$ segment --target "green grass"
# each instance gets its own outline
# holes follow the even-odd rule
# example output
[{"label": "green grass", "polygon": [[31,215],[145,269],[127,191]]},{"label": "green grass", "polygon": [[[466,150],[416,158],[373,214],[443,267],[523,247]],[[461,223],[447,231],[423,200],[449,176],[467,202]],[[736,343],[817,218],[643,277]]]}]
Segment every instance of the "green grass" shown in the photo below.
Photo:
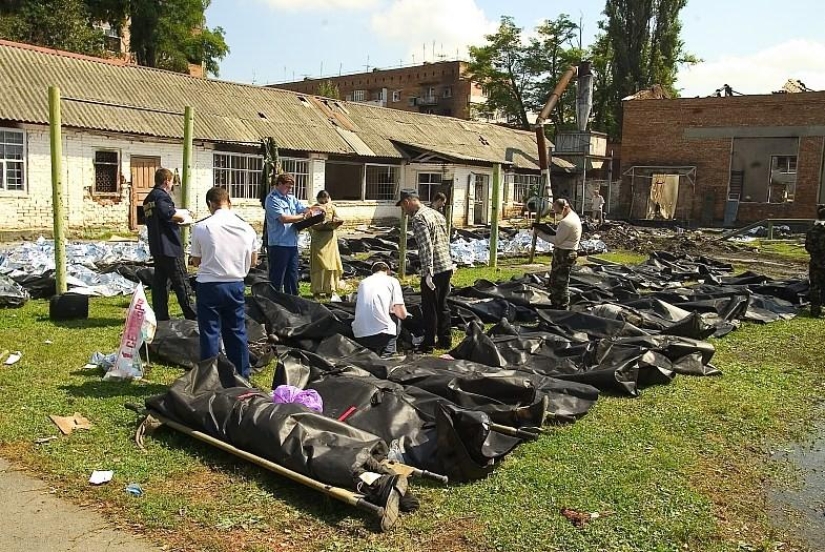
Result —
[{"label": "green grass", "polygon": [[754,242],[754,244],[759,250],[761,254],[768,254],[772,256],[777,256],[799,261],[808,261],[810,257],[806,250],[802,242],[787,242],[763,240],[759,242]]},{"label": "green grass", "polygon": [[[724,373],[716,378],[677,377],[671,385],[645,389],[638,399],[603,397],[586,417],[571,426],[553,427],[537,441],[519,446],[486,480],[446,487],[417,482],[412,487],[422,499],[422,511],[402,518],[401,528],[389,535],[375,534],[371,520],[354,510],[165,428],[146,439],[147,452],[140,452],[133,443],[135,415],[122,407],[125,402],[138,402],[165,389],[183,371],[165,366],[153,366],[142,383],[102,382],[99,370],[80,370],[94,351],[111,352],[117,347],[128,298],[94,299],[88,321],[55,324],[48,319],[48,303],[34,300],[21,309],[0,311],[0,349],[23,350],[23,360],[12,366],[0,366],[0,454],[36,472],[63,496],[100,507],[116,524],[145,533],[160,544],[187,550],[362,550],[387,551],[453,550],[528,551],[708,551],[773,550],[791,537],[769,525],[764,500],[765,481],[788,480],[794,474],[766,460],[768,447],[798,439],[809,426],[825,393],[823,381],[825,326],[819,321],[805,317],[766,326],[748,325],[714,344],[719,348],[714,362]],[[79,412],[90,419],[94,428],[36,446],[34,440],[59,433],[46,416]],[[454,283],[508,276],[517,267],[503,267],[495,274],[484,268],[459,270]],[[558,513],[561,507],[604,514],[582,529],[576,528]],[[86,484],[92,469],[115,469],[115,479],[106,486],[92,487]],[[141,483],[146,495],[135,499],[122,491],[126,483]],[[269,389],[272,368],[254,377],[254,384]]]}]

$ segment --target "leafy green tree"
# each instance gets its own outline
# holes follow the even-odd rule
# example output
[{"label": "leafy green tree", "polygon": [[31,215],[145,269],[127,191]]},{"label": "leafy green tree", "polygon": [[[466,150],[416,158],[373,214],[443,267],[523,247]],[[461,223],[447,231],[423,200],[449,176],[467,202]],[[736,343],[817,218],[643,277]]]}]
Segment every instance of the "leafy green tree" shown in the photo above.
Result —
[{"label": "leafy green tree", "polygon": [[612,112],[616,127],[610,130],[617,136],[621,131],[621,99],[658,83],[673,96],[678,96],[678,91],[674,86],[680,65],[696,63],[700,61],[685,51],[681,35],[680,11],[685,7],[687,0],[606,0],[604,12],[605,19],[600,25],[604,32],[604,38],[597,39],[596,46],[602,55],[609,53],[613,61],[607,64],[610,72],[610,85],[609,94],[605,101],[605,109]]},{"label": "leafy green tree", "polygon": [[0,3],[0,38],[90,55],[103,55],[104,33],[92,26],[89,11],[83,0],[7,0]]},{"label": "leafy green tree", "polygon": [[87,0],[94,17],[107,22],[120,31],[128,24],[130,32],[130,48],[139,64],[187,73],[189,63],[202,64],[208,74],[217,76],[219,72],[219,61],[228,54],[229,48],[226,43],[224,31],[221,27],[209,28],[205,25],[205,12],[212,0]]},{"label": "leafy green tree", "polygon": [[503,16],[496,33],[484,36],[488,43],[482,46],[473,46],[469,47],[470,57],[468,71],[476,81],[481,83],[487,93],[486,110],[489,113],[501,112],[509,122],[527,130],[530,126],[527,114],[527,99],[533,85],[533,76],[529,56],[529,45],[525,45],[522,36],[522,29],[516,26],[512,17]]},{"label": "leafy green tree", "polygon": [[[553,20],[546,20],[536,28],[537,37],[531,40],[528,58],[530,71],[535,79],[528,98],[528,107],[537,113],[542,109],[564,74],[572,66],[578,65],[584,55],[580,42],[579,25],[571,20],[567,14],[562,14]],[[576,109],[576,95],[574,82],[563,93],[549,117],[553,124],[550,129],[553,136],[557,130],[575,127]]]},{"label": "leafy green tree", "polygon": [[318,84],[317,93],[320,97],[321,96],[334,99],[341,99],[339,87],[330,80],[327,80]]}]

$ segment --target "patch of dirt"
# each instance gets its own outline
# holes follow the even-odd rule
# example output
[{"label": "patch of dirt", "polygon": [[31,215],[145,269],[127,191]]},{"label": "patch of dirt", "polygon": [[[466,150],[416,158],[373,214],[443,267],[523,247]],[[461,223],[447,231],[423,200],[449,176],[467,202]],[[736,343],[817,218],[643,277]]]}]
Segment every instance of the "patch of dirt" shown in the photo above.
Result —
[{"label": "patch of dirt", "polygon": [[476,552],[484,548],[475,536],[483,534],[484,527],[473,517],[464,517],[450,520],[450,521],[436,526],[426,535],[420,535],[412,537],[416,542],[418,550],[428,550],[448,552]]}]

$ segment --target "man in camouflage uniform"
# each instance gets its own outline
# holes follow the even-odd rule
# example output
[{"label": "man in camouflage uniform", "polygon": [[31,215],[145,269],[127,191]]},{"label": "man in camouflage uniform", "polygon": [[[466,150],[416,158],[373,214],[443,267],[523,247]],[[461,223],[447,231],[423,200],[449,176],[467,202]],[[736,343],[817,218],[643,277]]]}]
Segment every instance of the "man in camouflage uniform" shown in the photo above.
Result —
[{"label": "man in camouflage uniform", "polygon": [[565,199],[559,198],[553,202],[553,212],[561,218],[552,241],[554,248],[549,283],[552,307],[558,309],[567,310],[570,304],[569,283],[571,270],[576,263],[579,244],[581,239],[582,229],[580,218]]},{"label": "man in camouflage uniform", "polygon": [[805,247],[810,256],[809,267],[809,278],[810,286],[809,291],[810,311],[812,316],[816,317],[820,317],[823,297],[823,293],[825,293],[825,205],[818,206],[818,219],[813,226],[806,234]]}]

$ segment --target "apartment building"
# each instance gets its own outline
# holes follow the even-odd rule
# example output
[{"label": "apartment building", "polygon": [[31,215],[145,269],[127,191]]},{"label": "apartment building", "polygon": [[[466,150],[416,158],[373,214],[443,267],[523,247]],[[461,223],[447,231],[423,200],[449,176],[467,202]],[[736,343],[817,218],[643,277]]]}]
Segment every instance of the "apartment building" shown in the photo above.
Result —
[{"label": "apartment building", "polygon": [[467,120],[492,120],[482,111],[486,97],[480,84],[472,80],[468,74],[468,63],[461,61],[443,61],[390,69],[374,69],[368,72],[318,78],[309,78],[299,81],[274,84],[268,86],[313,95],[318,95],[327,82],[338,88],[342,100],[367,103],[405,111],[454,117]]}]

